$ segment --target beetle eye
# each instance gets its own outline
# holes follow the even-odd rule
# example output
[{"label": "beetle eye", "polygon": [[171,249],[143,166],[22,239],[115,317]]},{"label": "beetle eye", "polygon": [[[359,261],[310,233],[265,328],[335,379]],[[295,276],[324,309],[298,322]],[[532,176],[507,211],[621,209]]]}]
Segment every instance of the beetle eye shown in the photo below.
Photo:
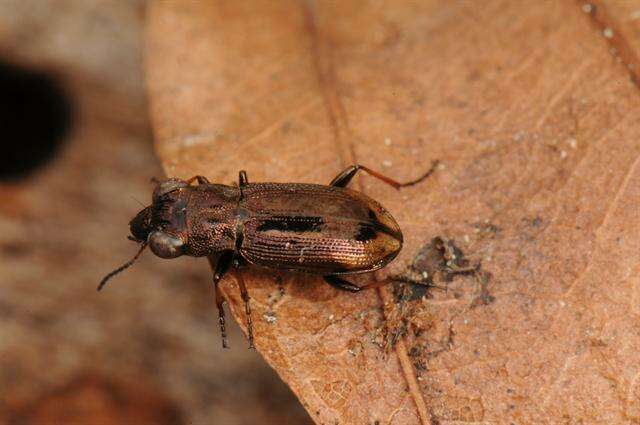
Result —
[{"label": "beetle eye", "polygon": [[135,216],[129,223],[130,229],[131,234],[133,235],[133,239],[139,242],[143,241],[147,239],[150,231],[151,230],[150,225],[151,220],[152,208],[150,207],[146,207]]},{"label": "beetle eye", "polygon": [[148,238],[148,243],[150,248],[154,254],[161,258],[169,259],[171,258],[175,258],[183,254],[183,250],[184,242],[179,238],[160,231],[153,231]]}]

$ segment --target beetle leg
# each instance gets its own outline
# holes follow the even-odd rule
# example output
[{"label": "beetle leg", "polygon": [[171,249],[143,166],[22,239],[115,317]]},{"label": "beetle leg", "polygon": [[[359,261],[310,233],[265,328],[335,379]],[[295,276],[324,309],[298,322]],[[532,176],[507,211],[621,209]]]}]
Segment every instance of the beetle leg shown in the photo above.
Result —
[{"label": "beetle leg", "polygon": [[360,292],[361,288],[337,276],[333,275],[327,275],[323,277],[325,281],[332,286],[337,289],[350,292]]},{"label": "beetle leg", "polygon": [[186,180],[186,183],[189,185],[195,181],[197,180],[198,184],[202,185],[205,184],[210,184],[210,182],[205,176],[199,175],[198,175],[191,177],[192,178]]},{"label": "beetle leg", "polygon": [[241,170],[239,173],[239,186],[242,187],[247,185],[248,183],[248,179],[247,174],[245,170]]},{"label": "beetle leg", "polygon": [[388,184],[396,189],[400,189],[400,188],[414,185],[426,179],[432,174],[439,163],[437,159],[432,164],[428,171],[423,175],[417,179],[408,182],[400,183],[376,171],[364,166],[358,164],[350,166],[333,179],[329,186],[345,187],[351,180],[359,170],[364,171],[374,177]]},{"label": "beetle leg", "polygon": [[245,170],[241,170],[239,173],[239,180],[240,198],[241,202],[244,198],[243,188],[247,185],[248,185],[248,179],[247,174]]},{"label": "beetle leg", "polygon": [[372,283],[367,284],[362,286],[360,286],[360,290],[365,290],[377,288],[383,286],[385,286],[390,282],[386,280],[379,280],[381,281],[376,281]]},{"label": "beetle leg", "polygon": [[211,266],[214,271],[213,277],[213,281],[215,292],[215,298],[219,316],[219,320],[222,342],[223,348],[228,348],[225,324],[224,301],[219,285],[220,280],[225,274],[232,263],[232,253],[224,253],[221,255],[212,255],[208,257]]},{"label": "beetle leg", "polygon": [[234,264],[234,273],[237,278],[238,283],[245,308],[245,312],[247,319],[247,329],[250,349],[254,348],[253,337],[252,321],[250,305],[250,298],[242,275],[239,269],[239,265],[237,261]]}]

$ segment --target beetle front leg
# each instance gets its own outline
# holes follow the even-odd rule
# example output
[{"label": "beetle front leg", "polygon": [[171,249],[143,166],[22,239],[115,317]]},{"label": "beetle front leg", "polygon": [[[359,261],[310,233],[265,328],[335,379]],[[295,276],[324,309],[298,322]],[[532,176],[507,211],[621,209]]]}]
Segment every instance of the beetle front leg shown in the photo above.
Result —
[{"label": "beetle front leg", "polygon": [[198,184],[202,185],[205,184],[210,184],[210,181],[204,176],[200,175],[196,175],[186,180],[186,184],[191,185],[192,182],[197,180]]},{"label": "beetle front leg", "polygon": [[220,280],[228,270],[232,263],[233,257],[232,252],[226,252],[221,255],[212,255],[207,257],[214,272],[213,277],[213,281],[215,292],[215,298],[219,316],[219,322],[223,348],[228,348],[225,324],[224,301],[219,285]]},{"label": "beetle front leg", "polygon": [[236,259],[234,262],[234,273],[237,278],[238,283],[245,308],[245,312],[247,319],[247,330],[249,342],[249,347],[250,349],[254,348],[252,320],[250,304],[250,299],[243,277],[239,268],[239,263]]},{"label": "beetle front leg", "polygon": [[439,163],[439,161],[435,160],[427,172],[417,179],[408,182],[400,183],[376,171],[364,166],[358,164],[350,166],[333,179],[329,186],[341,187],[345,187],[352,179],[359,170],[361,170],[397,189],[414,185],[426,179],[432,174]]}]

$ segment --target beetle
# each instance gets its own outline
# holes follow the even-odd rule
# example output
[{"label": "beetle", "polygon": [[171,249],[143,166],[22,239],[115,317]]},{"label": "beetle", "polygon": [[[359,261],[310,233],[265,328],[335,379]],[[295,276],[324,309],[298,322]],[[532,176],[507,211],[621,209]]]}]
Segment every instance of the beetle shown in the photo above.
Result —
[{"label": "beetle", "polygon": [[432,174],[439,162],[435,160],[429,170],[418,179],[402,184],[362,165],[352,165],[336,176],[329,185],[297,183],[249,183],[246,171],[240,171],[238,186],[211,183],[206,177],[199,175],[186,180],[174,178],[158,181],[152,195],[152,204],[140,211],[130,222],[130,239],[140,244],[139,250],[133,258],[104,277],[98,287],[98,292],[114,276],[134,264],[147,246],[159,258],[170,259],[185,255],[196,257],[207,257],[211,265],[223,347],[228,348],[225,327],[224,300],[218,284],[230,269],[234,270],[245,308],[249,345],[253,349],[253,334],[249,296],[239,268],[246,264],[280,270],[291,270],[323,276],[325,281],[337,289],[356,293],[373,285],[358,286],[344,279],[344,275],[372,272],[385,266],[397,256],[403,245],[403,235],[395,219],[375,200],[359,192],[346,187],[358,171],[363,171],[397,189],[417,184]]}]

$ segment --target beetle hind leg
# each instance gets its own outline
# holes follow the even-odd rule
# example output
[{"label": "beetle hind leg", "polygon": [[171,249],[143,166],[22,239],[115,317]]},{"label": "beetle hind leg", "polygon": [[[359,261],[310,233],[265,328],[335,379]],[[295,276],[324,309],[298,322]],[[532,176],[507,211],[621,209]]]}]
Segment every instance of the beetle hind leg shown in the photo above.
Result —
[{"label": "beetle hind leg", "polygon": [[352,165],[344,170],[331,181],[330,186],[341,187],[345,187],[350,182],[357,172],[361,170],[397,189],[414,185],[421,182],[427,178],[432,174],[439,163],[437,159],[432,164],[428,171],[417,179],[407,182],[402,183],[392,179],[376,171],[364,166],[358,164]]},{"label": "beetle hind leg", "polygon": [[325,281],[332,286],[337,289],[350,292],[357,292],[361,291],[361,288],[337,276],[333,275],[327,275],[323,277]]},{"label": "beetle hind leg", "polygon": [[324,276],[325,281],[335,288],[338,289],[354,293],[369,289],[372,289],[387,285],[390,282],[386,280],[378,281],[361,286],[357,286],[337,276],[333,275]]},{"label": "beetle hind leg", "polygon": [[371,283],[364,285],[360,287],[361,290],[365,290],[372,289],[380,287],[385,286],[390,282],[386,280],[382,280],[380,281],[375,281]]},{"label": "beetle hind leg", "polygon": [[329,186],[342,187],[346,187],[356,173],[359,169],[359,165],[351,165],[340,173],[330,182]]},{"label": "beetle hind leg", "polygon": [[204,176],[200,175],[196,175],[186,180],[187,184],[190,185],[195,181],[197,181],[199,185],[211,184],[210,183],[210,181]]}]

